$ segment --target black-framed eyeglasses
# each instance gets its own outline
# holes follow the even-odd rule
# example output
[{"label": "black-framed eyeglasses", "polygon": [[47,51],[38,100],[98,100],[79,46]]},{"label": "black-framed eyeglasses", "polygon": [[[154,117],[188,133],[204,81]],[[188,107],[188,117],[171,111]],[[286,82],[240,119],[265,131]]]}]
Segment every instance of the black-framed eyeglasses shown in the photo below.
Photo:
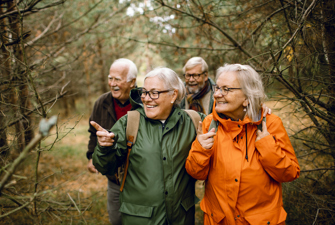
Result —
[{"label": "black-framed eyeglasses", "polygon": [[161,93],[164,93],[169,92],[174,90],[172,89],[160,91],[147,91],[142,88],[140,88],[139,87],[138,92],[141,97],[141,98],[145,98],[148,93],[149,95],[149,97],[154,100],[159,98],[159,94]]},{"label": "black-framed eyeglasses", "polygon": [[214,85],[215,91],[215,92],[219,90],[221,91],[219,92],[223,95],[227,95],[228,93],[229,92],[233,90],[241,89],[243,88],[229,88],[224,86],[220,87],[216,85]]},{"label": "black-framed eyeglasses", "polygon": [[188,80],[189,79],[192,77],[194,78],[192,79],[199,79],[200,76],[206,73],[206,71],[200,74],[183,74],[184,78]]}]

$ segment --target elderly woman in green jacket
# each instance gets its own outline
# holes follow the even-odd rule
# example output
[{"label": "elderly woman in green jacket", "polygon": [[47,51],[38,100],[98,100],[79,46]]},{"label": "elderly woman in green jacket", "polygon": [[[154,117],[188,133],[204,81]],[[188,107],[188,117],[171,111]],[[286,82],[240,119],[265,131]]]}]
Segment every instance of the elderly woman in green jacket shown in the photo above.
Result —
[{"label": "elderly woman in green jacket", "polygon": [[[173,70],[166,68],[157,68],[147,74],[144,80],[144,87],[132,90],[130,96],[131,103],[140,114],[139,127],[136,141],[129,154],[129,164],[123,190],[120,195],[120,211],[122,215],[122,224],[157,225],[174,224],[172,225],[194,224],[195,204],[197,200],[195,193],[195,180],[185,171],[185,162],[192,144],[196,136],[196,129],[191,119],[186,112],[180,109],[178,105],[185,95],[185,88],[182,81]],[[93,155],[93,163],[96,169],[104,175],[114,175],[117,169],[127,158],[127,147],[126,128],[128,115],[119,120],[108,133],[92,121],[92,125],[98,130],[97,134],[99,143],[96,148]],[[205,115],[201,114],[202,120]]]}]

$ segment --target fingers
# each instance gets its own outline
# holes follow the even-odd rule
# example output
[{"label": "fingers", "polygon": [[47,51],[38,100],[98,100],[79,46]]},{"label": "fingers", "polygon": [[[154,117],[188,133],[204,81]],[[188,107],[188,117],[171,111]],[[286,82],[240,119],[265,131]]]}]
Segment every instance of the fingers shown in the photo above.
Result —
[{"label": "fingers", "polygon": [[100,125],[93,121],[90,121],[90,124],[98,131],[107,131],[105,129],[100,126]]},{"label": "fingers", "polygon": [[261,130],[257,130],[256,134],[257,136],[255,141],[257,141],[263,138],[264,137],[268,136],[269,135],[271,134],[267,131],[266,121],[262,121],[262,132]]},{"label": "fingers", "polygon": [[89,172],[94,173],[98,173],[98,171],[93,164],[92,160],[91,158],[88,162],[87,168]]},{"label": "fingers", "polygon": [[216,135],[215,130],[215,128],[213,128],[207,133],[203,134],[202,130],[200,134],[200,132],[198,132],[197,138],[199,142],[203,148],[208,149],[212,148],[212,147],[214,143],[214,136]]},{"label": "fingers", "polygon": [[199,121],[199,124],[197,130],[197,134],[203,134],[202,125],[202,121]]},{"label": "fingers", "polygon": [[115,134],[113,133],[109,133],[109,132],[105,130],[106,131],[97,131],[96,133],[98,140],[100,146],[112,146],[114,142],[114,140]]},{"label": "fingers", "polygon": [[263,110],[263,117],[265,117],[268,113],[270,116],[271,112],[271,109],[266,106],[264,102],[262,106]]}]

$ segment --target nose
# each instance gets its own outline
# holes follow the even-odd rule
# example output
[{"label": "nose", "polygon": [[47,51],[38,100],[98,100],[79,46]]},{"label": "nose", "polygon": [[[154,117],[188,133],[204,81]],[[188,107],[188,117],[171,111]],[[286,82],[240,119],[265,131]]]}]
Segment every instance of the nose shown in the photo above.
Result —
[{"label": "nose", "polygon": [[216,98],[224,96],[223,95],[219,89],[215,89],[214,92],[213,97]]},{"label": "nose", "polygon": [[194,77],[192,76],[190,76],[189,81],[195,81]]},{"label": "nose", "polygon": [[109,82],[110,80],[110,86],[114,86],[112,87],[116,86],[116,83],[114,79],[110,79]]},{"label": "nose", "polygon": [[143,98],[145,102],[146,101],[151,101],[152,100],[149,95],[149,93],[146,93],[145,97]]}]

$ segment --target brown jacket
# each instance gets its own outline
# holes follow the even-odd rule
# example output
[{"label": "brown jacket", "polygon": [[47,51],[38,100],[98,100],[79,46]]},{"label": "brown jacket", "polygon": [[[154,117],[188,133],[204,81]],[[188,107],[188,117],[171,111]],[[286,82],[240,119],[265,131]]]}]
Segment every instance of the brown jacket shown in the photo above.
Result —
[{"label": "brown jacket", "polygon": [[[112,128],[112,127],[116,122],[116,115],[114,109],[113,101],[113,97],[111,92],[107,92],[99,97],[95,103],[93,109],[92,113],[89,119],[89,123],[90,121],[94,121],[96,122],[105,129],[108,130]],[[90,132],[90,137],[88,145],[88,150],[86,154],[87,158],[90,159],[92,158],[92,155],[97,144],[97,141],[96,130],[90,123],[88,131]]]}]

